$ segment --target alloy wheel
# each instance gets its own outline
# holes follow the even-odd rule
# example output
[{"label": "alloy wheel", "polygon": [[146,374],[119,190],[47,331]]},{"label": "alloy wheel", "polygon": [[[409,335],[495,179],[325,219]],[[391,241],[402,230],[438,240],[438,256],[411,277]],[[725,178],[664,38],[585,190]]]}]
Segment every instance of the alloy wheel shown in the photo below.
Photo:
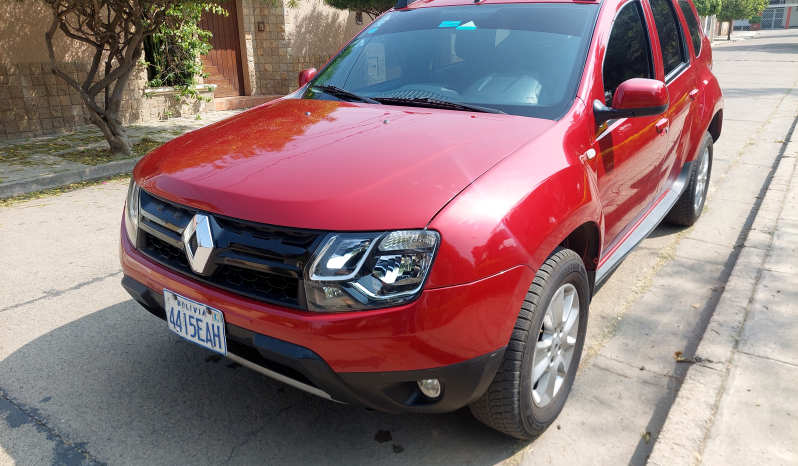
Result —
[{"label": "alloy wheel", "polygon": [[706,194],[708,177],[709,159],[709,148],[705,148],[701,156],[700,163],[697,174],[693,207],[696,215],[700,215],[700,210],[703,206],[704,198]]},{"label": "alloy wheel", "polygon": [[551,403],[560,391],[571,367],[579,328],[579,318],[580,306],[578,293],[573,285],[567,283],[557,290],[550,302],[543,320],[533,357],[532,371],[533,399],[534,404],[539,407],[544,407]]}]

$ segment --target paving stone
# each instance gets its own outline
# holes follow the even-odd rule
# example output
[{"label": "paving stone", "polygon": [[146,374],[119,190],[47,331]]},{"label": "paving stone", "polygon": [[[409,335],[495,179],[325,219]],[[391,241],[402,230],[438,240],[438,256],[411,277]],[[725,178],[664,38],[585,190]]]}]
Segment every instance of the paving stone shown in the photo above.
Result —
[{"label": "paving stone", "polygon": [[758,464],[787,465],[798,464],[798,366],[738,353],[734,357],[734,364],[728,378],[723,398],[718,409],[703,456],[703,466],[729,466]]},{"label": "paving stone", "polygon": [[765,267],[768,270],[789,274],[798,275],[798,221],[782,219],[775,228],[775,233],[773,238]]},{"label": "paving stone", "polygon": [[740,339],[739,350],[748,353],[792,364],[798,366],[798,328],[795,324],[798,319],[798,275],[785,274],[763,270],[752,305]]},{"label": "paving stone", "polygon": [[635,308],[647,311],[627,314],[618,324],[615,336],[601,351],[605,357],[637,367],[644,366],[648,370],[667,376],[673,374],[677,364],[673,356],[674,352],[685,350],[687,344],[702,333],[701,315],[709,301],[720,292],[722,266],[714,263],[702,262],[678,257],[660,271],[651,287],[643,293],[635,304]]}]

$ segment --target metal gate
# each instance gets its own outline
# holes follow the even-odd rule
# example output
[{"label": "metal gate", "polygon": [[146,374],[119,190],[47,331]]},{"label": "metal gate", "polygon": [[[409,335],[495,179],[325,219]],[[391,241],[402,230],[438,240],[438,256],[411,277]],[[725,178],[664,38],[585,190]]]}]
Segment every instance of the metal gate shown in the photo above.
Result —
[{"label": "metal gate", "polygon": [[769,8],[764,11],[762,15],[761,29],[780,29],[785,27],[785,8],[780,7],[778,8]]},{"label": "metal gate", "polygon": [[234,0],[219,5],[228,12],[228,16],[219,15],[207,12],[203,12],[199,27],[205,30],[210,31],[213,35],[210,41],[212,48],[207,57],[211,62],[240,95],[244,95],[244,85],[238,25],[238,19],[236,1]]}]

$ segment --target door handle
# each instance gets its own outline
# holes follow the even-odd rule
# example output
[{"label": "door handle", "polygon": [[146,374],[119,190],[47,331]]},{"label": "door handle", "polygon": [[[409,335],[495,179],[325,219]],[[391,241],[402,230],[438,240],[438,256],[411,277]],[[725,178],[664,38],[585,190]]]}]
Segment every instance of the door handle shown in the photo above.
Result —
[{"label": "door handle", "polygon": [[698,89],[694,89],[689,93],[689,97],[693,100],[695,100],[697,97],[699,93],[699,91]]},{"label": "door handle", "polygon": [[656,123],[655,128],[657,132],[661,135],[664,135],[668,133],[669,124],[669,120],[666,118],[662,118]]}]

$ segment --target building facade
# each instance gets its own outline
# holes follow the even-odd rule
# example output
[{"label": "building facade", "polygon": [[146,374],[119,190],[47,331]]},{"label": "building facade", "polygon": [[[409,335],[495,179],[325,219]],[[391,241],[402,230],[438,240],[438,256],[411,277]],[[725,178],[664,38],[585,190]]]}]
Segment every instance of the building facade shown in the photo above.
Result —
[{"label": "building facade", "polygon": [[[798,28],[798,0],[770,0],[770,4],[761,14],[762,19],[758,29],[793,29]],[[734,23],[734,30],[752,30],[752,25],[750,25],[748,20],[736,20]]]},{"label": "building facade", "polygon": [[[125,124],[222,109],[249,107],[296,89],[298,72],[309,67],[320,68],[353,36],[365,27],[368,21],[357,21],[355,13],[332,9],[318,0],[302,0],[297,8],[287,8],[287,0],[275,6],[259,0],[234,0],[223,5],[230,13],[228,17],[210,18],[204,16],[201,24],[213,33],[213,50],[203,59],[210,76],[204,83],[217,86],[213,93],[202,92],[211,102],[187,101],[181,104],[167,88],[145,93],[147,79],[145,67],[140,67],[130,80],[125,91],[121,116]],[[20,2],[16,0],[0,0],[0,134],[0,140],[18,139],[83,129],[91,124],[78,93],[53,75],[43,38],[52,18],[49,8],[39,2]],[[85,78],[90,65],[91,49],[66,37],[59,31],[54,39],[54,48],[60,69],[80,81]]]}]

